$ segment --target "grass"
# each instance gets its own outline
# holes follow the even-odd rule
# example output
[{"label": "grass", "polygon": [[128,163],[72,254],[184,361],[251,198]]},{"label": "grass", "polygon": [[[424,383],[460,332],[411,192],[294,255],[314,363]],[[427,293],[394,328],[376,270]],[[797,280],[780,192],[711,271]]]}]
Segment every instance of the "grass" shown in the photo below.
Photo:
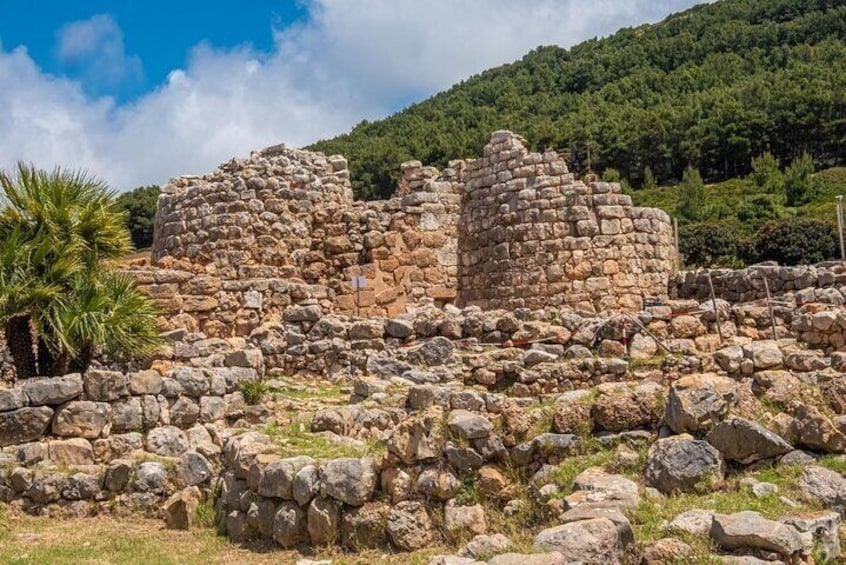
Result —
[{"label": "grass", "polygon": [[[713,492],[697,494],[678,494],[659,500],[644,498],[636,508],[628,512],[637,542],[643,543],[672,535],[690,544],[698,556],[695,563],[715,563],[709,556],[716,551],[707,536],[699,537],[677,532],[664,532],[664,525],[681,513],[695,508],[716,513],[728,514],[747,510],[757,512],[766,518],[777,519],[785,516],[819,509],[818,503],[804,500],[796,483],[803,470],[802,466],[781,466],[735,476],[727,479],[721,489]],[[739,482],[744,476],[753,477],[762,482],[774,483],[778,488],[778,492],[761,498],[754,497],[749,487],[742,487]],[[800,504],[802,508],[795,508],[781,500],[782,495]]]},{"label": "grass", "polygon": [[0,505],[0,563],[11,565],[103,565],[108,564],[131,565],[227,565],[234,563],[249,565],[292,565],[301,559],[329,560],[335,565],[364,565],[385,564],[426,565],[432,556],[451,553],[449,548],[436,544],[413,554],[387,554],[377,551],[367,551],[356,554],[345,554],[337,547],[324,548],[315,553],[303,554],[293,551],[285,551],[266,543],[241,547],[215,535],[211,528],[199,528],[185,532],[164,529],[163,521],[136,517],[118,519],[111,517],[57,519],[4,512],[4,505]]},{"label": "grass", "polygon": [[276,452],[285,457],[305,455],[319,460],[352,457],[377,457],[385,452],[385,442],[370,440],[361,443],[357,440],[346,443],[337,443],[328,439],[322,435],[309,432],[307,423],[300,421],[296,421],[283,426],[272,423],[266,425],[263,431],[272,439],[276,447]]},{"label": "grass", "polygon": [[347,399],[349,395],[349,387],[331,383],[321,383],[319,387],[307,386],[298,387],[300,386],[287,385],[279,387],[269,387],[268,390],[276,395],[295,400],[343,399]]}]

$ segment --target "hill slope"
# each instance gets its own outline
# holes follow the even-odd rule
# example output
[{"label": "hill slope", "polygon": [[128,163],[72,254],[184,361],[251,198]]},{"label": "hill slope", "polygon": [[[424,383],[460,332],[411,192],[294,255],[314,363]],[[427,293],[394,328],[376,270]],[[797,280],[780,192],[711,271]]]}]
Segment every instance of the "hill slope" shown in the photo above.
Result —
[{"label": "hill slope", "polygon": [[784,163],[805,150],[813,155],[818,167],[846,163],[846,0],[724,0],[674,15],[659,24],[621,30],[608,38],[584,42],[567,50],[557,47],[539,47],[517,62],[484,72],[382,121],[360,123],[350,133],[314,144],[311,149],[348,156],[356,194],[365,199],[390,195],[402,160],[415,159],[443,166],[449,159],[477,155],[493,130],[510,129],[523,134],[539,149],[549,146],[564,150],[576,143],[583,153],[589,142],[595,169],[616,168],[636,185],[648,166],[659,181],[678,178],[687,164],[695,164],[706,178],[714,180],[746,174],[751,157],[769,150]]}]

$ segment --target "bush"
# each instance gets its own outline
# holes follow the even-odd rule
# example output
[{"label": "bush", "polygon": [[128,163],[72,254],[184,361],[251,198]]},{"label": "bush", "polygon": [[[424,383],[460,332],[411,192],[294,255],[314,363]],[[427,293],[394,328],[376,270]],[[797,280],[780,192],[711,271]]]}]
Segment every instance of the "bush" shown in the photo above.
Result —
[{"label": "bush", "polygon": [[142,249],[150,247],[153,242],[154,223],[157,206],[157,200],[161,190],[157,185],[139,187],[126,193],[121,194],[117,199],[117,205],[127,214],[127,226],[130,232],[133,244],[136,249]]},{"label": "bush", "polygon": [[783,265],[813,264],[822,261],[835,259],[838,254],[839,245],[836,227],[829,223],[818,220],[806,218],[793,218],[775,222],[770,222],[761,227],[755,237],[755,248],[758,261],[774,260]]},{"label": "bush", "polygon": [[755,184],[758,188],[764,192],[772,194],[782,194],[784,187],[784,176],[779,167],[779,163],[771,153],[767,152],[760,157],[752,159],[752,167],[753,171],[749,177]]},{"label": "bush", "polygon": [[710,267],[736,267],[743,264],[743,260],[746,255],[746,243],[735,231],[720,224],[704,223],[699,223],[681,227],[679,233],[679,247],[685,266]]},{"label": "bush", "polygon": [[267,385],[264,381],[255,381],[253,382],[244,382],[239,386],[239,390],[242,394],[247,405],[256,405],[260,403],[269,389]]},{"label": "bush", "polygon": [[785,211],[779,202],[779,196],[772,194],[757,194],[744,199],[737,208],[736,213],[737,218],[744,222],[759,223],[765,221],[782,219],[785,215]]}]

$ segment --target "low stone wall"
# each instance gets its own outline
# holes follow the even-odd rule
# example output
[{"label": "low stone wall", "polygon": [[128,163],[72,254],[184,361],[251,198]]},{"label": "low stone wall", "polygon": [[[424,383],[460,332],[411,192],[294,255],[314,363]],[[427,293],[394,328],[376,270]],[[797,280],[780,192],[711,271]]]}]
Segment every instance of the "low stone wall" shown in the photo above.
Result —
[{"label": "low stone wall", "polygon": [[[791,267],[763,264],[738,270],[724,269],[710,270],[716,297],[732,303],[749,302],[766,298],[765,278],[773,296],[792,295],[799,305],[811,302],[822,302],[841,304],[845,301],[841,291],[846,285],[846,265],[839,263],[822,263],[817,265]],[[710,298],[707,272],[703,271],[687,271],[678,273],[670,278],[669,293],[670,298],[704,300]]]},{"label": "low stone wall", "polygon": [[19,381],[14,387],[0,390],[0,501],[16,501],[32,512],[51,504],[81,515],[107,510],[115,502],[160,515],[162,497],[186,487],[207,485],[218,472],[218,458],[228,425],[257,423],[267,417],[267,407],[247,405],[242,386],[260,380],[264,370],[261,352],[239,340],[208,339],[180,333],[168,360],[155,361],[153,369],[125,373],[105,370],[91,370],[86,373]]}]

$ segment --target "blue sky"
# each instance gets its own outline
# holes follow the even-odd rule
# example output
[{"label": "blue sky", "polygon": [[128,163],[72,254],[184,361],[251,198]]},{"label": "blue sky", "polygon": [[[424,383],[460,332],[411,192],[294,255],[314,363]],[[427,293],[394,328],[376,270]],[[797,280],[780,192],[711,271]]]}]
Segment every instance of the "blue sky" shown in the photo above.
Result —
[{"label": "blue sky", "polygon": [[122,191],[184,174],[206,172],[232,157],[279,142],[300,146],[347,131],[362,119],[379,119],[487,68],[515,60],[539,45],[557,44],[564,47],[626,27],[655,21],[696,4],[696,0],[339,0],[244,0],[237,2],[186,0],[0,0],[0,169],[22,160],[47,168],[58,166],[88,169]]},{"label": "blue sky", "polygon": [[[308,14],[303,5],[293,0],[249,0],[242,2],[221,2],[193,0],[76,0],[0,0],[0,39],[7,51],[22,44],[45,72],[67,76],[82,82],[90,94],[112,94],[123,102],[138,96],[164,82],[169,72],[186,64],[188,54],[195,45],[204,42],[220,47],[233,47],[248,43],[258,50],[268,52],[273,49],[273,28],[282,29],[302,19]],[[123,49],[127,57],[137,57],[141,73],[117,84],[110,84],[86,73],[86,61],[62,56],[59,45],[73,22],[83,22],[98,15],[106,15],[112,19],[122,36]]]}]

